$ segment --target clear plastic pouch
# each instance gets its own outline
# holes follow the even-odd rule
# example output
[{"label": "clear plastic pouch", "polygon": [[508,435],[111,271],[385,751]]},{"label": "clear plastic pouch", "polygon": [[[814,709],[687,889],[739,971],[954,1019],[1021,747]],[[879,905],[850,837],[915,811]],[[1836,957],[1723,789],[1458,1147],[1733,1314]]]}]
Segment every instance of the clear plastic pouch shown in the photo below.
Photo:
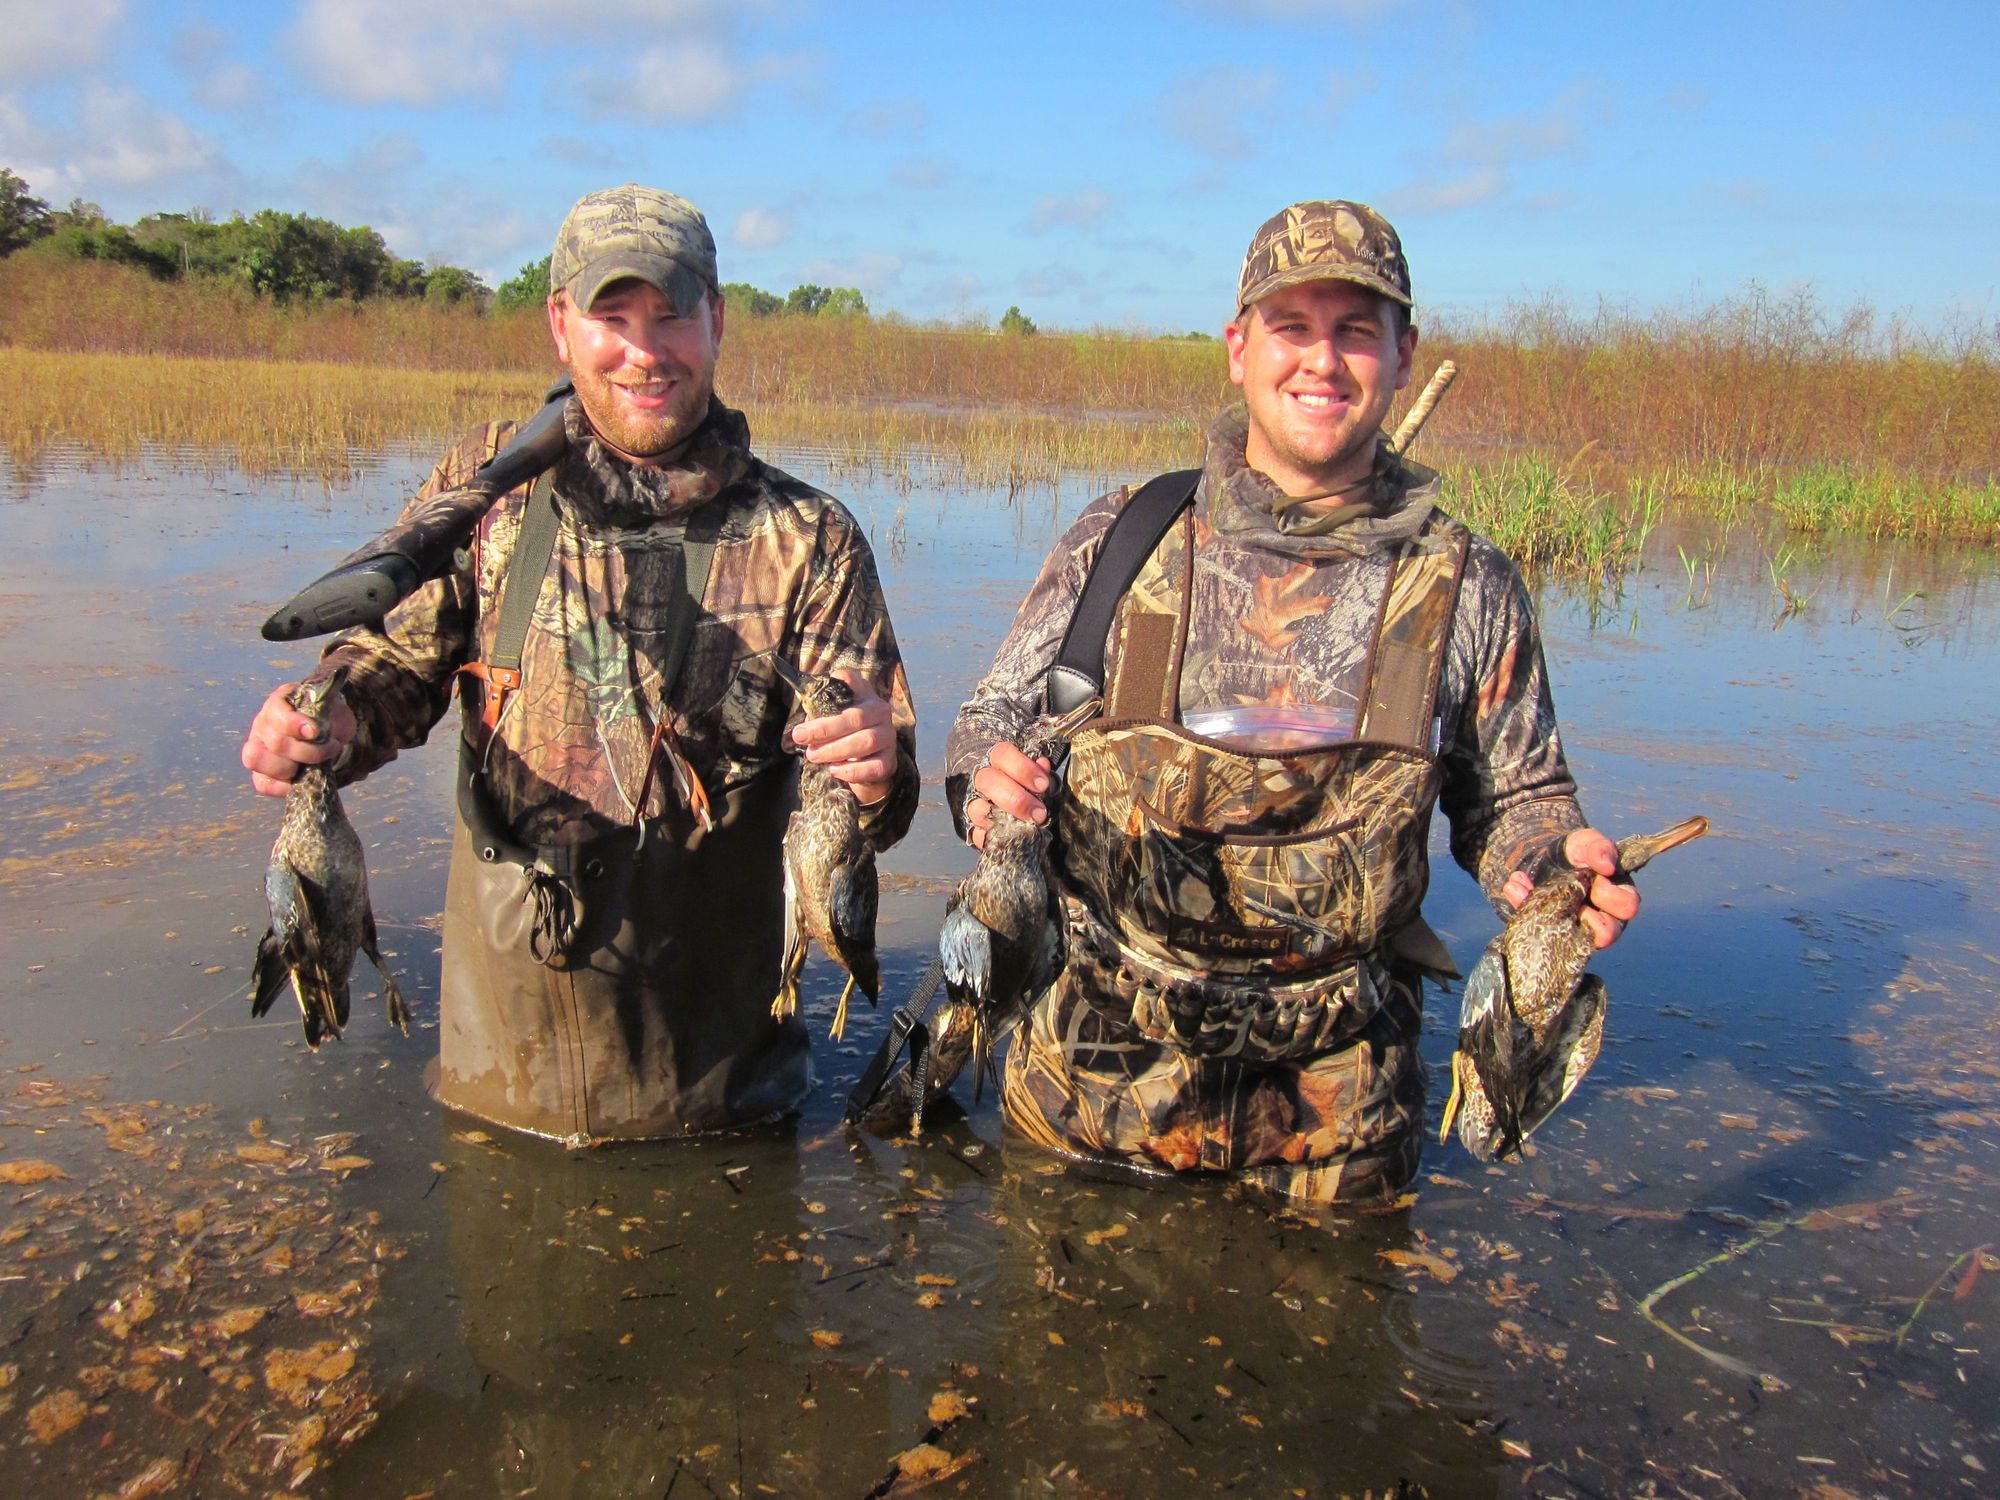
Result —
[{"label": "clear plastic pouch", "polygon": [[1276,706],[1240,705],[1187,711],[1180,716],[1183,727],[1191,733],[1248,753],[1293,753],[1341,743],[1352,738],[1353,726],[1349,717],[1333,710],[1305,705]]}]

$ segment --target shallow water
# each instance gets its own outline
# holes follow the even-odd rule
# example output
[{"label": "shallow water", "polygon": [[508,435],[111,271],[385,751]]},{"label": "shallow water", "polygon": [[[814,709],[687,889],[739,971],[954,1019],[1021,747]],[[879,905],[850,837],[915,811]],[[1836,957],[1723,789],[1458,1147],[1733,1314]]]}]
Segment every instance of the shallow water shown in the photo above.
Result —
[{"label": "shallow water", "polygon": [[[287,1483],[324,1495],[903,1494],[929,1462],[940,1494],[1427,1494],[1990,1494],[2000,1456],[1988,1322],[2000,1320],[2000,1051],[1989,1018],[2000,987],[1994,689],[2000,583],[1988,554],[1783,549],[1667,531],[1617,594],[1543,591],[1558,706],[1593,820],[1622,833],[1705,812],[1716,831],[1647,872],[1645,916],[1599,967],[1613,996],[1606,1056],[1526,1159],[1490,1169],[1433,1143],[1414,1204],[1390,1214],[1299,1213],[1197,1184],[1164,1190],[1083,1175],[1008,1138],[990,1096],[913,1143],[846,1134],[838,1109],[880,1033],[865,1011],[842,1047],[824,1040],[836,972],[816,957],[807,989],[822,1086],[792,1125],[719,1142],[581,1154],[484,1135],[427,1102],[450,766],[437,747],[404,758],[347,796],[366,843],[386,946],[424,1027],[408,1042],[388,1032],[364,976],[347,1041],[308,1054],[294,1015],[250,1024],[243,997],[277,808],[244,790],[235,744],[257,698],[311,655],[256,638],[268,608],[391,516],[421,465],[392,455],[343,495],[154,466],[117,476],[62,463],[0,480],[0,924],[0,1167],[46,1161],[66,1176],[0,1186],[0,1467],[24,1494],[111,1490],[146,1473],[227,1494]],[[847,497],[875,539],[921,709],[927,799],[909,840],[890,854],[881,935],[892,996],[915,981],[965,853],[952,842],[937,788],[944,731],[1059,525],[1088,494],[971,495],[839,474],[807,453],[789,464]],[[1428,914],[1465,963],[1492,933],[1495,918],[1440,850]],[[1426,1033],[1437,1116],[1457,996],[1433,995]],[[1780,577],[1806,608],[1779,621]]]}]

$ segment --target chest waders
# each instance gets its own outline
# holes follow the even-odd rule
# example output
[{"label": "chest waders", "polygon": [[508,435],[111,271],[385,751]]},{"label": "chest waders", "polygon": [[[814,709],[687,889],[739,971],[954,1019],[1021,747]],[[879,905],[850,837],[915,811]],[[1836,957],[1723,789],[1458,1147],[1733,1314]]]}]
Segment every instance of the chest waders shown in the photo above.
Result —
[{"label": "chest waders", "polygon": [[[499,731],[521,682],[522,649],[550,569],[559,524],[551,475],[543,474],[530,493],[503,581],[497,622],[484,660],[465,668],[456,827],[445,911],[437,1094],[444,1104],[492,1122],[578,1144],[682,1135],[752,1123],[791,1108],[811,1085],[804,1027],[773,1021],[768,1012],[783,924],[781,884],[753,877],[772,866],[796,795],[789,764],[733,788],[715,800],[711,827],[669,799],[660,819],[602,836],[580,844],[522,847],[485,784],[487,758],[512,754]],[[680,539],[678,590],[663,638],[658,714],[665,716],[694,634],[727,497],[719,497],[690,515]]]},{"label": "chest waders", "polygon": [[1151,512],[1129,528],[1143,540],[1117,548],[1118,525],[1101,552],[1050,680],[1051,707],[1060,710],[1101,686],[1106,711],[1071,737],[1055,858],[1065,897],[1069,969],[1093,1009],[1151,1039],[1196,1056],[1266,1063],[1311,1058],[1358,1035],[1383,1003],[1374,976],[1389,956],[1448,974],[1450,957],[1422,920],[1430,813],[1439,791],[1436,703],[1470,534],[1437,512],[1395,558],[1375,616],[1352,732],[1337,743],[1286,753],[1258,753],[1192,733],[1181,724],[1178,703],[1194,585],[1193,476],[1181,474],[1151,483],[1126,508]]}]

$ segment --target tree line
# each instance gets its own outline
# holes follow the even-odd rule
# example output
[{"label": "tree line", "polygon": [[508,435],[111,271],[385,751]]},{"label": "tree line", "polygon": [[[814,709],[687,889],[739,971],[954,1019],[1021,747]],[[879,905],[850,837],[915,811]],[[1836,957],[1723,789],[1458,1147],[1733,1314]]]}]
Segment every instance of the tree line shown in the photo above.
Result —
[{"label": "tree line", "polygon": [[[218,220],[204,209],[149,214],[128,225],[112,222],[98,205],[76,198],[65,209],[52,209],[13,170],[0,167],[0,256],[20,252],[71,260],[98,260],[130,264],[164,280],[204,277],[234,280],[279,302],[403,298],[505,311],[540,305],[548,295],[548,257],[533,261],[490,290],[476,273],[456,265],[423,263],[393,255],[378,232],[367,226],[345,227],[323,218],[267,208]],[[782,297],[742,281],[721,288],[735,316],[870,317],[868,304],[859,288],[801,284]],[[1038,330],[1018,307],[1009,307],[998,325],[1005,334],[1030,335]]]},{"label": "tree line", "polygon": [[66,209],[52,209],[12,170],[0,167],[0,254],[19,252],[72,260],[98,260],[129,264],[165,280],[200,276],[233,279],[277,301],[397,297],[480,306],[492,295],[476,273],[458,266],[425,263],[393,255],[378,232],[366,226],[346,227],[318,217],[267,208],[218,220],[204,210],[149,214],[128,225],[112,222],[98,205],[75,198]]},{"label": "tree line", "polygon": [[[746,282],[724,283],[721,290],[733,315],[757,318],[782,315],[866,318],[870,312],[861,290],[851,287],[826,287],[811,283],[796,286],[784,298]],[[547,298],[549,257],[525,264],[495,291],[495,304],[503,308],[539,304]]]}]

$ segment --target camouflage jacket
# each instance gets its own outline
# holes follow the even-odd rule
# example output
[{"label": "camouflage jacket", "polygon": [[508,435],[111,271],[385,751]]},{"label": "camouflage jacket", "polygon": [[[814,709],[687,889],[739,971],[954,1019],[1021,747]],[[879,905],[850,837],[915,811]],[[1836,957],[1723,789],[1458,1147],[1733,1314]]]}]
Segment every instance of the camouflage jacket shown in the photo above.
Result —
[{"label": "camouflage jacket", "polygon": [[[1436,474],[1383,455],[1373,496],[1330,529],[1291,526],[1274,484],[1244,461],[1245,415],[1236,407],[1213,424],[1195,502],[1196,571],[1181,695],[1182,711],[1234,705],[1312,704],[1353,715],[1387,575],[1398,544],[1414,535],[1436,502]],[[1451,824],[1453,854],[1493,899],[1512,871],[1532,862],[1584,822],[1560,743],[1534,612],[1517,570],[1503,552],[1475,534],[1466,563],[1438,699],[1443,808]],[[993,742],[1018,739],[1044,704],[1045,680],[1109,523],[1136,490],[1130,486],[1093,501],[1061,538],[1026,597],[990,671],[956,718],[947,746],[947,796],[961,830],[968,778]]]},{"label": "camouflage jacket", "polygon": [[[667,705],[687,759],[713,798],[787,759],[794,695],[773,675],[771,656],[780,652],[808,673],[854,667],[891,701],[899,746],[894,789],[863,817],[873,843],[886,848],[906,832],[918,795],[913,707],[870,548],[855,519],[838,501],[752,456],[743,416],[719,404],[674,462],[637,466],[605,450],[573,401],[566,417],[570,447],[553,472],[561,522],[522,656],[523,686],[506,707],[484,770],[497,807],[525,845],[570,844],[634,822],[661,695],[659,658],[670,608],[679,588],[677,523],[714,497],[726,504],[698,627]],[[374,629],[352,630],[329,647],[318,673],[343,660],[352,668],[347,690],[360,730],[342,779],[356,779],[422,741],[446,710],[458,667],[489,655],[497,629],[497,603],[527,494],[526,486],[503,497],[481,521],[468,568],[422,587]],[[419,525],[426,501],[464,485],[514,430],[503,422],[471,432],[443,457],[404,516]],[[654,773],[644,812],[654,818],[677,793],[665,764]]]}]

